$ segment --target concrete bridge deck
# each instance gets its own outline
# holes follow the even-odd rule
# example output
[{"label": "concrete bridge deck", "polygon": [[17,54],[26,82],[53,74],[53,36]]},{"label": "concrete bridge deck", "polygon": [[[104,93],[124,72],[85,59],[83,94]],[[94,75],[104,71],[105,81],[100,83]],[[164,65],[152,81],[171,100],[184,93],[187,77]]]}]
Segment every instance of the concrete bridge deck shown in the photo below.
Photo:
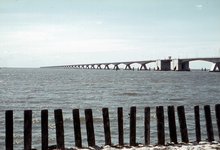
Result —
[{"label": "concrete bridge deck", "polygon": [[140,70],[148,70],[147,65],[148,64],[154,62],[156,63],[156,70],[169,71],[171,70],[171,61],[172,63],[174,72],[175,71],[190,71],[189,62],[198,60],[212,62],[213,64],[210,70],[212,72],[220,71],[220,57],[215,57],[211,58],[192,58],[174,59],[166,59],[139,61],[120,62],[101,63],[83,64],[70,65],[54,66],[40,67],[43,68],[66,68],[85,69],[106,69],[110,70],[109,65],[113,65],[114,66],[113,70],[119,70],[119,66],[120,64],[124,64],[125,66],[125,70],[132,70],[131,65],[132,64],[137,63],[135,64],[140,64]]},{"label": "concrete bridge deck", "polygon": [[214,72],[217,71],[217,68],[219,72],[220,70],[220,57],[214,57],[212,58],[192,58],[178,59],[174,59],[172,60],[173,64],[174,71],[175,70],[180,71],[188,71],[190,70],[189,63],[189,62],[194,61],[199,61],[197,60],[203,61],[212,62],[213,64],[210,70],[210,72]]}]

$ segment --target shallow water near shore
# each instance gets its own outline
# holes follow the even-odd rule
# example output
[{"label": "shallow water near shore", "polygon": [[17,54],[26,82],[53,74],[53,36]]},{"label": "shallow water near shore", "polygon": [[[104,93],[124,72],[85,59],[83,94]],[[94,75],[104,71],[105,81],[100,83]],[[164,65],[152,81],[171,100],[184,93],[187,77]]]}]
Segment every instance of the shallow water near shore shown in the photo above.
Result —
[{"label": "shallow water near shore", "polygon": [[[203,105],[211,105],[212,119],[215,139],[218,139],[214,105],[220,102],[220,73],[214,73],[198,71],[183,72],[161,71],[129,71],[121,70],[117,71],[109,70],[58,69],[1,69],[0,72],[0,127],[0,148],[5,149],[5,110],[14,110],[14,149],[23,149],[23,130],[24,110],[33,110],[32,137],[32,147],[41,149],[41,110],[48,109],[49,113],[49,145],[56,145],[56,139],[54,117],[54,109],[63,109],[65,143],[65,147],[72,147],[75,145],[74,138],[72,109],[79,109],[80,113],[82,138],[83,146],[88,146],[87,141],[85,121],[84,109],[91,108],[93,112],[96,145],[105,145],[102,115],[102,107],[109,107],[109,112],[112,142],[114,144],[118,144],[117,107],[123,107],[124,127],[124,142],[129,144],[129,113],[131,105],[137,107],[137,134],[136,143],[144,143],[144,107],[151,106],[150,139],[152,144],[157,143],[156,116],[156,106],[164,106],[165,126],[165,134],[166,142],[169,142],[169,133],[167,117],[167,106],[171,105],[175,106],[175,111],[177,106],[185,105],[186,121],[187,121],[188,135],[190,140],[195,140],[194,117],[194,106],[199,104],[200,108],[201,134],[202,139],[207,139]],[[181,141],[177,113],[175,112],[178,141]]]}]

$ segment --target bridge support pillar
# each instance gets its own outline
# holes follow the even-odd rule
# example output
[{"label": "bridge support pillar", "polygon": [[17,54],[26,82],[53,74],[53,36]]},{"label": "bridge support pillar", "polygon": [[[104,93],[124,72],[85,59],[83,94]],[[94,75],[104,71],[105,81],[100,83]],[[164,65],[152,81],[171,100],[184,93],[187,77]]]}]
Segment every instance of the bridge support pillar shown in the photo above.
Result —
[{"label": "bridge support pillar", "polygon": [[189,65],[189,61],[184,61],[183,63],[183,61],[178,59],[174,59],[173,61],[172,59],[173,65],[173,70],[176,71],[190,71]]},{"label": "bridge support pillar", "polygon": [[[140,70],[148,70],[146,66],[146,64],[141,64]],[[145,69],[142,69],[143,68]]]},{"label": "bridge support pillar", "polygon": [[110,69],[108,65],[107,66],[106,64],[104,69],[108,69],[109,70]]},{"label": "bridge support pillar", "polygon": [[126,64],[125,70],[131,70],[131,67],[129,63],[127,66]]},{"label": "bridge support pillar", "polygon": [[170,71],[171,69],[170,68],[170,64],[171,60],[157,60],[156,63],[158,69],[156,70],[165,71]]},{"label": "bridge support pillar", "polygon": [[114,70],[120,70],[117,64],[116,64],[113,69]]},{"label": "bridge support pillar", "polygon": [[98,64],[97,69],[102,69],[100,64],[99,66]]},{"label": "bridge support pillar", "polygon": [[[220,62],[216,62],[218,63],[213,63],[212,68],[211,66],[210,72],[219,72],[220,70]],[[217,69],[218,67],[218,71]]]}]

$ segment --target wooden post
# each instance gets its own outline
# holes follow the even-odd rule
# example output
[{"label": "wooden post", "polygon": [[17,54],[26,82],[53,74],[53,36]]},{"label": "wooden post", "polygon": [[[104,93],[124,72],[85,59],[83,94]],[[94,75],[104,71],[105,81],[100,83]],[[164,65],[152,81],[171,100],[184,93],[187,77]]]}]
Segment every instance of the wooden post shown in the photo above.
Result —
[{"label": "wooden post", "polygon": [[42,142],[41,140],[42,144],[42,150],[47,150],[48,148],[48,110],[41,110],[41,132]]},{"label": "wooden post", "polygon": [[6,150],[13,150],[13,111],[11,110],[7,110],[5,113],[5,123],[6,135],[5,142]]},{"label": "wooden post", "polygon": [[210,105],[205,105],[204,108],[206,123],[207,132],[208,140],[209,142],[214,141],[214,137],[212,123],[211,114],[210,109]]},{"label": "wooden post", "polygon": [[145,127],[145,135],[144,133],[145,139],[145,145],[150,145],[150,107],[145,107],[145,119],[144,123]]},{"label": "wooden post", "polygon": [[123,108],[122,107],[118,107],[118,133],[119,137],[118,135],[119,145],[122,146],[124,145],[123,128]]},{"label": "wooden post", "polygon": [[136,107],[131,107],[130,110],[130,146],[135,146],[136,144]]},{"label": "wooden post", "polygon": [[111,145],[111,137],[110,128],[109,115],[108,108],[104,108],[102,109],[103,117],[104,130],[105,136],[105,145]]},{"label": "wooden post", "polygon": [[56,109],[55,111],[54,109],[55,120],[56,130],[56,134],[57,148],[63,150],[65,149],[64,140],[64,135],[63,120],[62,109]]},{"label": "wooden post", "polygon": [[92,110],[90,109],[85,109],[85,114],[86,124],[87,136],[88,146],[95,146],[95,137],[94,132],[93,121]]},{"label": "wooden post", "polygon": [[79,147],[80,149],[82,146],[81,131],[80,122],[79,113],[79,109],[74,109],[72,110],[73,116],[73,123],[74,127],[75,141],[75,146]]},{"label": "wooden post", "polygon": [[177,135],[176,130],[175,115],[174,106],[168,106],[168,114],[169,126],[170,138],[170,142],[175,142],[173,143],[177,144]]},{"label": "wooden post", "polygon": [[158,145],[164,145],[165,143],[165,139],[164,124],[164,113],[163,106],[157,106],[156,109],[157,123],[158,140]]},{"label": "wooden post", "polygon": [[31,149],[32,135],[32,110],[25,110],[24,113],[24,150],[29,150]]},{"label": "wooden post", "polygon": [[195,127],[196,137],[196,141],[199,142],[201,141],[201,136],[200,121],[199,106],[194,106],[194,110],[195,122]]},{"label": "wooden post", "polygon": [[178,106],[177,108],[179,121],[180,127],[181,136],[182,142],[188,143],[189,142],[188,137],[187,128],[185,116],[184,106]]},{"label": "wooden post", "polygon": [[220,104],[216,104],[215,107],[216,116],[216,120],[218,128],[219,139],[220,141]]}]

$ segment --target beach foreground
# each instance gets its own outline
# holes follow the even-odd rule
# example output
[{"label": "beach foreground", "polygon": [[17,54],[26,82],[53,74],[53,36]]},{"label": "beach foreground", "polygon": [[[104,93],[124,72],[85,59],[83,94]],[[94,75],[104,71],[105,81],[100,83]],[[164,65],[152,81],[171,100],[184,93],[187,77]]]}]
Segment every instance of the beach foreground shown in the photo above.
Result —
[{"label": "beach foreground", "polygon": [[[109,150],[119,150],[117,149],[126,150],[136,150],[134,149],[141,150],[220,150],[220,141],[216,141],[210,142],[206,141],[202,141],[198,143],[197,142],[181,143],[177,144],[171,143],[165,143],[167,144],[163,146],[155,145],[145,145],[139,144],[139,145],[135,147],[126,145],[124,147],[120,147],[117,145],[111,146],[111,147],[107,145],[108,146],[103,146],[85,147],[84,147],[79,150],[89,150],[87,149],[94,150],[98,149]],[[80,148],[72,147],[74,148],[67,148],[64,150],[75,150]],[[58,150],[56,149],[50,149],[53,150]]]}]

